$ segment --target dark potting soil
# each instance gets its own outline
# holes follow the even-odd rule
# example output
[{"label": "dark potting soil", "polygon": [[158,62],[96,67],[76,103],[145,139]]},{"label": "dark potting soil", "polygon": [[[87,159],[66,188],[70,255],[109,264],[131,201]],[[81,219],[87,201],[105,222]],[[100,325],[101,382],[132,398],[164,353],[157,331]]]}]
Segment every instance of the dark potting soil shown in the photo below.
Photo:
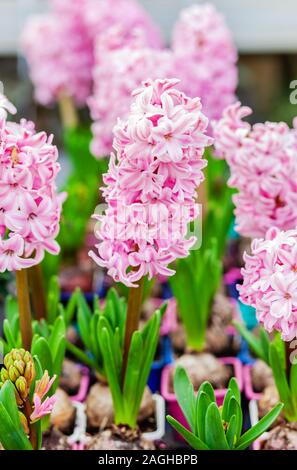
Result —
[{"label": "dark potting soil", "polygon": [[67,436],[60,431],[56,428],[52,427],[51,430],[47,431],[43,434],[43,444],[42,448],[46,450],[70,450],[71,446],[69,445],[67,440]]}]

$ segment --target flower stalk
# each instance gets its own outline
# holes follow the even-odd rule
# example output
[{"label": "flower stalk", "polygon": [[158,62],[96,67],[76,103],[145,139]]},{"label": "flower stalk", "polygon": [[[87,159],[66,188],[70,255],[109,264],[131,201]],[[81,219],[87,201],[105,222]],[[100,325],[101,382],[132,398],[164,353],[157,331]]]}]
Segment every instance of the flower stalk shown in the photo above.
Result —
[{"label": "flower stalk", "polygon": [[47,309],[45,291],[42,271],[40,263],[28,269],[28,278],[33,308],[34,313],[37,320],[45,319],[47,316]]},{"label": "flower stalk", "polygon": [[27,270],[24,269],[16,271],[16,280],[17,294],[19,307],[19,311],[20,327],[23,347],[30,352],[32,340],[32,323],[30,303],[29,294],[29,288],[28,283]]},{"label": "flower stalk", "polygon": [[59,101],[58,99],[59,106],[59,110],[62,123],[64,128],[67,129],[73,129],[77,127],[79,123],[79,121],[78,114],[71,97],[63,93],[62,92],[59,96]]},{"label": "flower stalk", "polygon": [[125,332],[124,349],[123,357],[122,374],[122,387],[125,380],[125,376],[127,368],[128,357],[132,338],[133,334],[138,328],[144,287],[144,277],[140,279],[138,287],[134,288],[130,288],[128,302],[127,315]]}]

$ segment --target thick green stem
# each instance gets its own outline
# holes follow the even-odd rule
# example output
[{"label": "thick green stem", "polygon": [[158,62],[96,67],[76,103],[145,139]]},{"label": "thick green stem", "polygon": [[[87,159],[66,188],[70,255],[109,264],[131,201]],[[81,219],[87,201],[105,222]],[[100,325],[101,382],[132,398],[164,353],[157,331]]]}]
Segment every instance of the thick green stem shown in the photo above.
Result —
[{"label": "thick green stem", "polygon": [[29,439],[33,448],[33,450],[38,450],[38,439],[35,425],[34,423],[30,423],[30,417],[32,413],[32,407],[30,402],[28,398],[24,405],[24,413],[27,419],[27,421],[29,425]]},{"label": "thick green stem", "polygon": [[42,272],[41,265],[39,264],[28,269],[28,273],[29,283],[32,301],[33,305],[33,309],[36,319],[39,320],[47,318],[47,309],[45,292]]},{"label": "thick green stem", "polygon": [[16,271],[16,282],[19,311],[20,327],[23,347],[28,351],[32,350],[31,349],[32,337],[32,322],[30,305],[29,294],[28,280],[27,275],[27,269]]},{"label": "thick green stem", "polygon": [[125,332],[124,348],[122,370],[122,387],[124,386],[125,374],[126,374],[128,358],[132,336],[134,332],[138,329],[141,308],[144,286],[144,277],[139,280],[139,284],[137,288],[130,288],[128,302],[128,303]]}]

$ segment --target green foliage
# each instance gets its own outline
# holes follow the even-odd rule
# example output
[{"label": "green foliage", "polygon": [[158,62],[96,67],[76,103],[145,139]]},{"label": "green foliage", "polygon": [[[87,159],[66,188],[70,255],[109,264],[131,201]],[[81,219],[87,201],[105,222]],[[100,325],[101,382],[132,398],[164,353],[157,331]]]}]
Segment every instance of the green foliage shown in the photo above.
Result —
[{"label": "green foliage", "polygon": [[14,387],[8,379],[0,390],[0,441],[5,450],[32,450],[31,444],[26,435],[21,424],[20,418],[15,396]]},{"label": "green foliage", "polygon": [[47,254],[42,264],[44,272],[48,280],[51,275],[58,273],[59,267],[61,260],[67,258],[73,260],[79,247],[83,244],[86,232],[87,225],[94,210],[99,201],[99,188],[101,184],[102,175],[108,170],[108,159],[103,159],[97,160],[90,152],[91,133],[90,129],[77,127],[76,129],[66,129],[64,135],[64,145],[67,153],[72,163],[73,170],[66,184],[62,189],[67,193],[67,198],[64,203],[60,225],[60,231],[57,240],[61,248],[61,253],[59,256]]},{"label": "green foliage", "polygon": [[115,424],[125,424],[131,428],[135,428],[137,423],[137,418],[142,398],[158,343],[160,326],[161,312],[157,311],[147,323],[141,331],[134,331],[129,352],[127,368],[124,379],[122,377],[123,347],[121,343],[121,333],[119,327],[113,329],[104,316],[100,317],[98,325],[99,329],[99,335],[101,339],[105,373],[107,377],[112,396],[115,416]]},{"label": "green foliage", "polygon": [[[100,321],[103,317],[105,326],[110,331],[117,331],[118,345],[121,350],[123,349],[127,308],[127,302],[125,298],[121,298],[115,289],[111,288],[108,292],[105,300],[104,307],[101,308],[98,297],[94,297],[93,309],[91,309],[85,299],[84,295],[77,289],[75,301],[77,305],[77,323],[80,337],[84,346],[84,350],[67,341],[67,349],[79,360],[86,365],[95,369],[101,376],[106,376],[103,351],[103,346],[101,334]],[[160,311],[162,316],[167,306],[165,302]]]},{"label": "green foliage", "polygon": [[94,299],[93,312],[85,299],[83,294],[78,290],[76,295],[77,311],[77,322],[80,336],[86,350],[84,351],[67,341],[67,349],[73,354],[82,362],[89,366],[93,367],[100,375],[105,375],[104,370],[102,346],[102,340],[100,336],[99,321],[103,316],[110,328],[118,331],[120,348],[122,346],[124,337],[126,313],[127,306],[125,299],[119,297],[115,289],[113,288],[108,291],[105,301],[105,306],[101,309],[99,304],[99,300],[95,295]]},{"label": "green foliage", "polygon": [[[67,327],[71,321],[75,311],[75,305],[77,292],[74,293],[65,309],[59,302],[60,296],[59,290],[57,290],[57,279],[53,278],[51,282],[51,288],[49,292],[48,299],[49,315],[50,321],[42,320],[39,322],[35,320],[32,322],[33,336],[31,351],[32,356],[38,356],[42,370],[47,370],[50,376],[56,375],[60,376],[65,355],[66,347],[66,331]],[[4,355],[14,348],[22,348],[21,334],[19,324],[19,313],[17,300],[11,296],[6,297],[5,312],[5,318],[3,324],[3,338],[0,338],[0,343],[2,344]],[[57,387],[58,381],[53,385],[52,392]]]},{"label": "green foliage", "polygon": [[169,281],[178,304],[178,310],[186,331],[188,346],[197,351],[202,351],[205,344],[205,334],[214,297],[220,285],[222,276],[222,260],[225,250],[228,232],[231,224],[233,210],[232,195],[233,191],[227,186],[228,172],[227,166],[224,160],[219,160],[212,157],[209,150],[204,154],[208,161],[206,172],[208,207],[207,216],[203,222],[202,233],[202,248],[192,250],[187,258],[177,260],[175,276],[171,277]]},{"label": "green foliage", "polygon": [[184,438],[194,450],[243,450],[249,447],[249,445],[263,434],[268,429],[278,416],[282,409],[282,404],[277,405],[253,427],[243,434],[242,433],[243,416],[241,406],[241,398],[239,389],[235,379],[231,378],[225,398],[222,406],[218,407],[215,398],[214,390],[210,383],[204,382],[200,387],[196,396],[193,387],[185,371],[182,367],[177,367],[174,378],[174,388],[177,400],[186,418],[190,430],[187,429],[171,416],[167,416],[168,421]]},{"label": "green foliage", "polygon": [[214,297],[220,285],[222,273],[222,263],[218,255],[216,239],[212,239],[208,249],[192,250],[187,258],[178,260],[176,267],[176,274],[170,280],[170,284],[177,300],[179,313],[187,334],[187,342],[188,346],[197,351],[202,351],[205,344],[205,335]]},{"label": "green foliage", "polygon": [[264,328],[260,328],[258,337],[247,329],[246,327],[236,322],[234,322],[235,327],[247,342],[251,350],[258,358],[263,360],[268,365],[272,368],[274,379],[279,395],[280,399],[284,404],[283,414],[288,421],[293,422],[297,421],[297,363],[291,362],[289,374],[287,369],[286,358],[285,342],[282,341],[279,333],[276,333],[272,341]]}]

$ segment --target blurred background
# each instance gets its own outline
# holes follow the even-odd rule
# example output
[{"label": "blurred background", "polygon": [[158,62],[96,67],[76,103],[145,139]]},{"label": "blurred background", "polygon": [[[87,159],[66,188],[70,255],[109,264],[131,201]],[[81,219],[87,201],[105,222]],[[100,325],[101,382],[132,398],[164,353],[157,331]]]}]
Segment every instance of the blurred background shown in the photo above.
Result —
[{"label": "blurred background", "polygon": [[[284,120],[291,124],[292,117],[296,114],[296,106],[289,102],[291,80],[297,79],[297,2],[293,0],[213,0],[212,2],[225,17],[227,24],[231,30],[239,52],[239,81],[238,96],[243,103],[251,106],[255,112],[253,120]],[[32,98],[32,86],[28,78],[26,63],[19,53],[19,42],[20,34],[28,16],[33,13],[47,11],[47,0],[0,0],[0,79],[5,85],[5,92],[17,106],[20,113],[31,118],[37,119],[41,127],[54,129],[56,114],[54,110],[50,112],[36,108]],[[178,17],[180,10],[194,3],[206,3],[192,0],[139,0],[148,11],[160,27],[167,43],[169,42],[172,28]]]}]

